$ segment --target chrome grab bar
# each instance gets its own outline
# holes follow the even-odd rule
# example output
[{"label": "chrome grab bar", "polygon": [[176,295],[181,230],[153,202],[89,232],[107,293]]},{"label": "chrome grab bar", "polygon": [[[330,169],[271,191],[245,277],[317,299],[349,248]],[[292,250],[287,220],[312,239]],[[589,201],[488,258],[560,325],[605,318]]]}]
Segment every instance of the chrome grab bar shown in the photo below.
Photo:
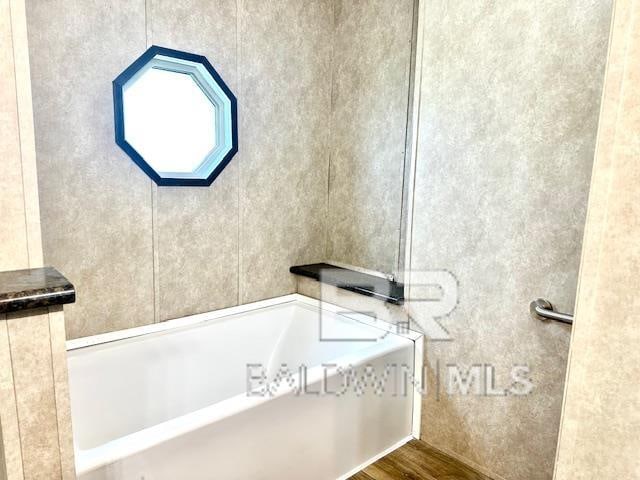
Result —
[{"label": "chrome grab bar", "polygon": [[530,313],[536,318],[542,320],[553,320],[570,325],[573,324],[574,316],[570,314],[562,313],[554,311],[551,303],[544,299],[539,298],[530,303]]}]

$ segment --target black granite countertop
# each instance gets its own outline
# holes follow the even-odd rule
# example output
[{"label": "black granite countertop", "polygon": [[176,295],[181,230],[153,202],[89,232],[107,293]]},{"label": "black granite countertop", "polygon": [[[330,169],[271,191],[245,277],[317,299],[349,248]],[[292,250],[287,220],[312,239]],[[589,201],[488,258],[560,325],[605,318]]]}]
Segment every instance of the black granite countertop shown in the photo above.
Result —
[{"label": "black granite countertop", "polygon": [[324,263],[317,263],[308,265],[294,266],[289,269],[291,273],[307,277],[347,290],[376,298],[391,303],[399,305],[404,302],[404,285],[400,283],[380,277]]},{"label": "black granite countertop", "polygon": [[39,268],[0,272],[0,313],[5,313],[34,308],[71,303],[75,302],[75,288],[62,274],[52,267]]}]

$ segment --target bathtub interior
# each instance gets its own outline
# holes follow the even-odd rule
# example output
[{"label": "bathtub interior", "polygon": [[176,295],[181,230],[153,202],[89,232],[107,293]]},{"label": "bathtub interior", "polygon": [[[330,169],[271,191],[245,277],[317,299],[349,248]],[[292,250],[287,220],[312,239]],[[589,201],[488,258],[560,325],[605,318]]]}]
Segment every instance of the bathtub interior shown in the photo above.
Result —
[{"label": "bathtub interior", "polygon": [[[350,319],[338,313],[320,309],[300,301],[289,301],[284,303],[202,321],[195,324],[68,351],[70,388],[75,446],[80,451],[98,447],[111,441],[238,396],[247,397],[247,364],[263,365],[269,379],[283,363],[294,370],[303,364],[309,367],[333,363],[342,359],[366,356],[365,350],[383,348],[388,351],[407,347],[411,340]],[[320,341],[320,325],[324,335],[341,341]]]}]

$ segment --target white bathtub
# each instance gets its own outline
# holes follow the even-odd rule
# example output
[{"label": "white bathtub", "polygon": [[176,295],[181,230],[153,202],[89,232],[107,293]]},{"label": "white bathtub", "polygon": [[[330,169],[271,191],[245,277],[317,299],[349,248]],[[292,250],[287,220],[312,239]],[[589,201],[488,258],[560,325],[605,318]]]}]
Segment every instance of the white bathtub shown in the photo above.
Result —
[{"label": "white bathtub", "polygon": [[[397,335],[395,326],[299,295],[288,296],[134,329],[68,341],[69,376],[77,473],[81,480],[300,479],[342,479],[418,434],[419,404],[412,389],[404,390],[407,371],[420,371],[422,337],[412,332]],[[386,367],[385,392],[371,388],[371,377],[357,389],[353,382],[345,384],[346,373],[337,371],[336,365],[353,367],[358,376],[375,372],[379,387]],[[283,380],[276,389],[275,375],[280,370]],[[285,375],[284,363],[292,374]]]}]

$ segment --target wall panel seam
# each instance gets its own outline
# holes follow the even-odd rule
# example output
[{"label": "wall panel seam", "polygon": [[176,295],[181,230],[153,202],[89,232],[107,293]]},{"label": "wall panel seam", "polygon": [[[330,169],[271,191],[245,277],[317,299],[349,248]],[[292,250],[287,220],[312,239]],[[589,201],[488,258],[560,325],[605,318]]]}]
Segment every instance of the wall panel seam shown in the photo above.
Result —
[{"label": "wall panel seam", "polygon": [[[243,274],[243,252],[242,248],[243,228],[242,173],[243,156],[241,152],[241,144],[239,141],[238,169],[237,190],[238,206],[237,215],[238,229],[237,236],[238,240],[237,247],[237,259],[236,263],[237,279],[237,305],[242,304]],[[236,68],[238,96],[240,105],[242,101],[242,76],[240,68],[242,64],[242,23],[244,12],[244,5],[243,0],[236,0]],[[238,106],[238,136],[241,137],[243,123],[242,109]]]},{"label": "wall panel seam", "polygon": [[58,398],[56,392],[56,379],[54,366],[53,347],[51,333],[51,318],[49,312],[47,312],[47,326],[49,334],[49,341],[51,365],[52,390],[56,419],[55,425],[56,431],[56,438],[58,445],[57,452],[58,452],[57,456],[58,464],[60,469],[61,477],[62,477],[63,468],[62,464],[61,455],[61,451],[60,432],[58,420],[59,416],[58,411]]},{"label": "wall panel seam", "polygon": [[[26,8],[24,0],[11,0],[9,4],[16,100],[16,106],[19,136],[20,163],[22,180],[24,216],[26,233],[26,244],[29,266],[33,268],[41,266],[43,262],[42,241],[40,222],[39,203],[35,142],[35,137],[31,86],[26,13]],[[22,56],[16,56],[17,50]]]},{"label": "wall panel seam", "polygon": [[407,80],[407,107],[406,114],[404,152],[403,165],[401,183],[401,193],[399,236],[398,248],[396,254],[396,280],[404,282],[405,276],[404,271],[410,266],[405,264],[406,257],[407,235],[408,225],[405,216],[407,215],[409,196],[407,189],[411,179],[407,177],[410,175],[412,157],[413,109],[415,106],[413,98],[416,94],[416,77],[415,73],[418,63],[417,58],[417,49],[419,22],[420,0],[414,0],[412,16],[411,51],[409,62]]},{"label": "wall panel seam", "polygon": [[334,108],[333,99],[335,56],[335,47],[337,27],[335,12],[335,4],[337,0],[331,0],[331,26],[332,30],[331,41],[330,61],[329,96],[329,116],[327,130],[327,146],[326,150],[327,160],[327,184],[326,197],[325,220],[324,257],[329,260],[329,244],[331,219],[330,215],[331,203],[331,168],[333,156],[332,154],[333,150],[332,146],[333,134],[333,120]]},{"label": "wall panel seam", "polygon": [[[236,277],[236,305],[240,305],[241,299],[240,293],[241,259],[241,194],[242,154],[236,156],[238,164],[236,185],[237,193],[237,212],[236,216],[237,226],[237,242]],[[236,49],[235,56],[235,63],[237,90],[239,94],[242,92],[242,76],[240,73],[240,30],[241,26],[240,15],[241,8],[240,5],[242,0],[235,0],[236,14],[236,26],[235,45]],[[240,127],[240,122],[238,122],[238,130]]]},{"label": "wall panel seam", "polygon": [[412,137],[408,191],[407,208],[405,259],[405,274],[403,280],[406,285],[405,298],[409,299],[403,308],[410,313],[411,283],[411,271],[413,267],[413,227],[415,220],[415,186],[417,175],[417,166],[420,148],[419,131],[421,120],[422,96],[422,76],[424,61],[424,44],[425,0],[417,0],[418,2],[415,62],[414,79],[414,96],[412,100],[412,112],[415,117],[412,121]]},{"label": "wall panel seam", "polygon": [[161,321],[160,314],[160,287],[159,258],[160,254],[159,249],[159,237],[157,217],[158,188],[153,181],[150,181],[151,205],[151,225],[152,247],[152,279],[153,283],[154,323]]},{"label": "wall panel seam", "polygon": [[[158,209],[158,187],[153,181],[149,180],[150,190],[151,214],[151,238],[152,265],[153,315],[153,323],[157,323],[161,321],[160,310],[160,291],[159,254]],[[153,25],[151,12],[152,12],[152,0],[144,0],[145,38],[145,49],[148,49],[153,43]]]},{"label": "wall panel seam", "polygon": [[[3,431],[1,436],[2,442],[0,446],[3,450],[4,466],[7,480],[19,480],[24,477],[24,473],[22,457],[19,423],[17,413],[17,407],[15,389],[15,384],[13,380],[13,372],[7,322],[5,315],[0,315],[0,327],[4,332],[3,336],[6,340],[6,344],[5,346],[9,363],[8,368],[9,380],[11,384],[10,394],[12,398],[9,400],[15,415],[15,425],[18,438],[17,452],[20,458],[18,475],[9,477],[10,471],[7,467],[7,459],[5,446],[7,441],[6,435],[6,431]],[[0,430],[2,427],[0,424]]]},{"label": "wall panel seam", "polygon": [[26,198],[24,184],[24,169],[22,159],[22,132],[20,126],[20,111],[18,95],[18,81],[16,69],[16,61],[14,41],[14,30],[13,19],[12,2],[9,0],[9,11],[10,15],[9,24],[11,34],[10,37],[11,45],[10,45],[13,62],[14,90],[16,108],[18,144],[18,150],[20,158],[19,164],[20,164],[23,213],[23,217],[26,242],[25,246],[27,255],[27,261],[30,267],[31,265],[31,256],[29,250],[29,233],[27,223],[27,215]]},{"label": "wall panel seam", "polygon": [[18,434],[20,444],[18,450],[19,450],[22,474],[22,478],[24,478],[25,467],[24,466],[24,458],[22,452],[22,448],[23,440],[22,436],[21,427],[20,416],[18,406],[18,396],[16,391],[14,371],[13,359],[11,343],[11,338],[9,328],[9,319],[6,317],[5,324],[8,347],[8,351],[11,367],[11,372],[13,387],[14,402]]}]

